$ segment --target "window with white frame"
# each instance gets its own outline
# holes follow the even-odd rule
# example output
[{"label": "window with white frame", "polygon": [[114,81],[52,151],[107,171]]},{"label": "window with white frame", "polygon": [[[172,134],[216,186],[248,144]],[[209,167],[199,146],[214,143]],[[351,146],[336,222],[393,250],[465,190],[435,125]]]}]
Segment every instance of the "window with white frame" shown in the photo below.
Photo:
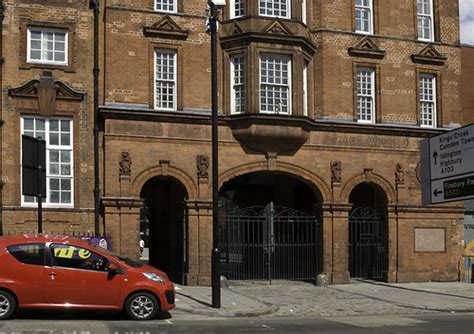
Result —
[{"label": "window with white frame", "polygon": [[304,116],[308,116],[308,81],[307,77],[308,67],[308,62],[306,61],[304,62],[303,71],[303,114]]},{"label": "window with white frame", "polygon": [[436,76],[432,74],[420,74],[419,85],[419,99],[420,121],[420,125],[426,127],[436,127]]},{"label": "window with white frame", "polygon": [[264,113],[287,114],[291,114],[291,57],[285,55],[263,54],[260,58],[260,112]]},{"label": "window with white frame", "polygon": [[68,33],[64,30],[52,29],[33,27],[29,27],[27,31],[27,61],[31,63],[40,63],[62,65],[67,65],[68,59],[67,55],[68,49],[67,41]]},{"label": "window with white frame", "polygon": [[369,68],[359,67],[357,70],[357,78],[356,82],[357,96],[357,121],[363,123],[375,123],[375,72],[373,68]]},{"label": "window with white frame", "polygon": [[177,5],[176,1],[178,0],[155,0],[155,10],[157,11],[164,12],[168,12],[173,13],[177,12]]},{"label": "window with white frame", "polygon": [[[37,138],[41,137],[46,143],[46,185],[47,193],[44,202],[46,207],[73,207],[73,133],[72,120],[64,118],[45,118],[25,116],[21,118],[21,133],[30,136]],[[36,198],[29,196],[22,196],[22,204],[26,206],[36,204]]]},{"label": "window with white frame", "polygon": [[301,5],[302,3],[302,21],[305,25],[307,22],[307,13],[306,9],[307,3],[306,5],[306,0],[302,0]]},{"label": "window with white frame", "polygon": [[418,32],[418,39],[425,41],[433,41],[434,37],[433,6],[433,0],[417,0],[417,10]]},{"label": "window with white frame", "polygon": [[241,113],[245,111],[245,61],[243,55],[237,55],[232,57],[231,58],[231,113]]},{"label": "window with white frame", "polygon": [[371,34],[373,33],[373,11],[372,0],[355,0],[355,12],[356,32],[360,33]]},{"label": "window with white frame", "polygon": [[236,18],[241,17],[245,15],[245,0],[231,0],[230,5],[230,17],[232,18]]},{"label": "window with white frame", "polygon": [[172,50],[163,50],[157,49],[155,52],[155,109],[170,110],[176,110],[176,90],[177,72],[176,51]]},{"label": "window with white frame", "polygon": [[285,18],[290,18],[290,0],[259,0],[259,13],[261,16],[265,16]]}]

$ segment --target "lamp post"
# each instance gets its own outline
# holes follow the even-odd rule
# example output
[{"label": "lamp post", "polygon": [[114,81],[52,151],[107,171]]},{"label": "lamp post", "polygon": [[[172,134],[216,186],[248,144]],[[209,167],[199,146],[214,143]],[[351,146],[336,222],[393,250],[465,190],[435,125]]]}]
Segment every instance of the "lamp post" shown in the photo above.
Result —
[{"label": "lamp post", "polygon": [[225,7],[225,0],[209,0],[208,4],[210,8],[209,23],[211,42],[211,93],[212,127],[212,210],[213,240],[212,244],[211,267],[212,301],[212,308],[221,308],[220,273],[220,253],[219,246],[218,191],[218,133],[217,88],[217,20],[220,8]]}]

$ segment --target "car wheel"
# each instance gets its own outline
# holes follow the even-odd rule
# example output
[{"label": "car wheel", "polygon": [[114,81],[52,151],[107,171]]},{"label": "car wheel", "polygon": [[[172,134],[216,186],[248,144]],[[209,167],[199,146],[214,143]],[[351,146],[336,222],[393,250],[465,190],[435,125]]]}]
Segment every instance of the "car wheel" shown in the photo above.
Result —
[{"label": "car wheel", "polygon": [[0,320],[8,319],[8,318],[12,316],[16,309],[16,301],[14,297],[9,293],[5,291],[0,291]]},{"label": "car wheel", "polygon": [[140,293],[135,293],[128,297],[125,303],[125,311],[127,315],[130,319],[137,320],[146,320],[153,319],[157,314],[160,310],[159,300],[153,295],[149,293],[143,292],[138,292]]}]

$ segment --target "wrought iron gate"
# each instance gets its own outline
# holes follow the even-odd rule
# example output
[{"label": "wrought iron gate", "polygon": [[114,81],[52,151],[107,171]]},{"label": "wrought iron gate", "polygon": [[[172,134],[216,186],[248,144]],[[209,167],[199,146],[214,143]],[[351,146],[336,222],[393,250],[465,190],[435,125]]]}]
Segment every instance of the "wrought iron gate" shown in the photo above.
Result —
[{"label": "wrought iron gate", "polygon": [[221,223],[221,273],[229,279],[235,280],[266,279],[315,279],[318,265],[319,244],[318,239],[318,223],[316,215],[312,215],[289,208],[276,206],[271,203],[265,207],[257,206],[223,212]]},{"label": "wrought iron gate", "polygon": [[375,209],[370,207],[358,207],[351,212],[349,218],[349,267],[351,277],[359,278],[382,279],[387,269],[387,232],[387,226],[385,218]]}]

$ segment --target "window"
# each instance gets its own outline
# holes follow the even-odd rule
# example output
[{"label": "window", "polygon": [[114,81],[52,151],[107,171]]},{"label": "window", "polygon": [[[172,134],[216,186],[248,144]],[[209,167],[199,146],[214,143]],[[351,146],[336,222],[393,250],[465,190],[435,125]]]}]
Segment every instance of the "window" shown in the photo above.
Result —
[{"label": "window", "polygon": [[231,4],[230,9],[231,13],[230,14],[231,18],[236,18],[241,17],[245,15],[245,0],[231,0]]},{"label": "window", "polygon": [[262,55],[260,59],[260,112],[265,113],[277,113],[291,114],[291,59],[289,56],[279,55],[268,55]]},{"label": "window", "polygon": [[372,0],[356,0],[355,5],[356,32],[360,33],[371,34],[373,33],[373,15]]},{"label": "window", "polygon": [[7,248],[8,252],[19,261],[25,264],[44,266],[45,264],[45,246],[42,242],[41,244],[25,244],[9,246]]},{"label": "window", "polygon": [[155,3],[155,10],[158,11],[165,12],[169,12],[173,13],[177,12],[177,7],[176,0],[156,0]]},{"label": "window", "polygon": [[265,16],[277,17],[284,18],[290,18],[290,9],[289,0],[259,0],[259,11],[260,15]]},{"label": "window", "polygon": [[[55,206],[53,207],[65,206],[69,207],[73,206],[73,149],[72,126],[72,120],[68,119],[29,117],[24,116],[21,120],[22,134],[38,138],[40,137],[46,141],[46,161],[47,165],[46,174],[47,179],[46,184],[47,194],[44,200],[45,206]],[[36,203],[36,198],[29,196],[23,196],[23,204],[27,205]]]},{"label": "window", "polygon": [[436,79],[435,75],[429,74],[421,74],[419,80],[420,118],[420,125],[426,127],[436,127]]},{"label": "window", "polygon": [[305,25],[307,23],[307,19],[306,4],[306,0],[302,0],[301,5],[302,3],[302,21]]},{"label": "window", "polygon": [[40,28],[35,28],[29,27],[27,33],[27,61],[31,63],[41,63],[50,64],[67,65],[68,60],[67,57],[67,39],[68,33],[63,30],[59,30]]},{"label": "window", "polygon": [[425,41],[434,41],[433,30],[434,30],[433,25],[433,4],[432,0],[417,0],[417,9],[418,31],[418,39]]},{"label": "window", "polygon": [[357,94],[357,118],[358,122],[365,123],[374,123],[375,119],[375,96],[374,92],[375,82],[375,73],[374,69],[370,68],[357,68],[357,80],[356,84]]},{"label": "window", "polygon": [[304,62],[303,73],[303,114],[304,116],[308,116],[308,82],[307,78],[308,66],[308,62],[306,61]]},{"label": "window", "polygon": [[82,269],[86,270],[106,272],[108,268],[109,263],[108,259],[88,249],[67,244],[53,244],[50,246],[53,257],[53,265],[57,267],[76,269]]},{"label": "window", "polygon": [[241,113],[245,111],[245,63],[243,55],[239,55],[231,58],[231,113]]},{"label": "window", "polygon": [[155,50],[155,109],[170,110],[176,110],[176,52],[171,50]]}]

